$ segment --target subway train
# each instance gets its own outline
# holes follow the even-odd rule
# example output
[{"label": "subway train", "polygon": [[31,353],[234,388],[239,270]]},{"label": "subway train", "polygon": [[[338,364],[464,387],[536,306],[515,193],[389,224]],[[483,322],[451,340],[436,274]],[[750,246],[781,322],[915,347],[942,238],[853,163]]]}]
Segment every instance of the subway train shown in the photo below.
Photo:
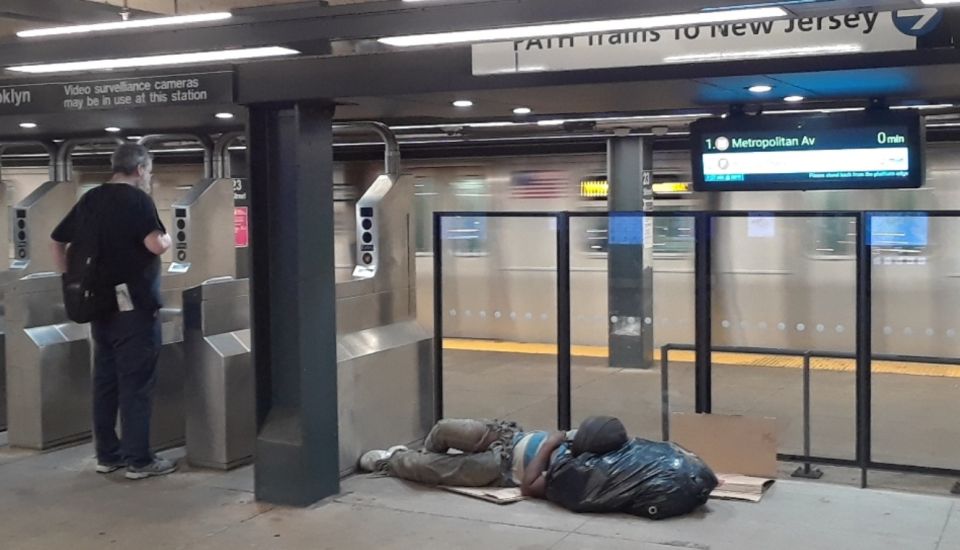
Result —
[{"label": "subway train", "polygon": [[[677,215],[653,219],[653,316],[619,320],[607,316],[607,210],[604,154],[523,156],[409,161],[404,164],[416,184],[415,213],[420,322],[432,326],[432,213],[436,211],[569,211],[596,214],[571,219],[571,333],[574,345],[606,346],[609,330],[653,330],[655,346],[694,343],[694,221],[684,210],[753,211],[749,217],[716,218],[713,229],[713,340],[715,346],[744,346],[798,350],[851,352],[855,350],[857,220],[853,217],[778,218],[764,214],[779,211],[890,211],[874,219],[872,235],[874,353],[953,358],[960,353],[960,250],[953,246],[960,219],[896,215],[900,212],[960,209],[960,144],[930,143],[926,150],[927,174],[923,188],[906,190],[706,193],[690,193],[691,169],[688,151],[655,151],[654,158],[655,209]],[[442,227],[443,273],[443,332],[445,337],[548,343],[556,339],[556,232],[551,218],[490,218],[463,216],[446,219]]]},{"label": "subway train", "polygon": [[[607,219],[606,156],[602,153],[509,154],[404,160],[404,170],[415,189],[412,229],[417,255],[417,314],[424,327],[433,326],[433,212],[579,211],[588,215],[571,220],[571,335],[575,345],[605,347],[611,329],[653,330],[655,346],[694,343],[694,221],[684,211],[752,211],[752,217],[717,219],[713,228],[713,333],[716,346],[743,346],[816,351],[853,351],[855,346],[856,266],[855,262],[856,220],[851,217],[776,218],[765,213],[787,210],[901,212],[960,209],[960,143],[928,143],[926,184],[920,189],[900,190],[721,193],[692,193],[689,152],[682,150],[654,151],[654,209],[677,214],[653,219],[653,316],[613,320],[607,313]],[[442,235],[444,337],[543,343],[556,342],[556,231],[552,218],[458,216],[444,220]],[[890,214],[875,223],[873,269],[874,353],[953,357],[960,355],[960,254],[951,244],[960,223],[955,219]],[[355,216],[352,205],[379,168],[377,161],[341,161],[335,170],[337,278],[348,279],[355,264]],[[163,205],[200,174],[200,167],[180,160],[163,161],[159,154],[154,189],[163,219],[169,219]],[[17,167],[4,169],[8,206],[44,180],[43,168]],[[81,190],[103,179],[104,166],[77,167]]]}]

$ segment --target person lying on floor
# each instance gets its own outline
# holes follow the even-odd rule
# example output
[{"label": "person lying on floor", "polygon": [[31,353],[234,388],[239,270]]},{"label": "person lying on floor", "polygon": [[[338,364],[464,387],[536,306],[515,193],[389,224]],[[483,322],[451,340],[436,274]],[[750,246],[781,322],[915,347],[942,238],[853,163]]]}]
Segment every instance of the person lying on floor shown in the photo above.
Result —
[{"label": "person lying on floor", "polygon": [[624,425],[616,417],[596,416],[584,420],[577,429],[570,432],[523,431],[516,423],[463,419],[443,420],[436,424],[426,438],[423,449],[414,451],[402,446],[366,452],[360,459],[361,471],[377,472],[422,484],[467,487],[485,487],[489,486],[520,487],[523,495],[535,498],[545,498],[548,472],[551,464],[566,453],[576,456],[586,452],[602,454],[621,448],[628,440]]}]

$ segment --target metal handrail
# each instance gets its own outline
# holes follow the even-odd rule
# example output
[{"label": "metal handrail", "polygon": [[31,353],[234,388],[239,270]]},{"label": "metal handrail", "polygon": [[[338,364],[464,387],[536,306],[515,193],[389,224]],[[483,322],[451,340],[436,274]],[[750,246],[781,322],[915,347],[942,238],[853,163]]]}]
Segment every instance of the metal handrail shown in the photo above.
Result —
[{"label": "metal handrail", "polygon": [[218,178],[224,178],[229,177],[229,169],[230,165],[229,154],[229,146],[247,135],[243,132],[230,132],[221,135],[214,145],[213,168],[213,177]]},{"label": "metal handrail", "polygon": [[[815,358],[857,360],[857,353],[754,347],[730,346],[713,346],[710,353],[735,353],[751,355],[770,355],[784,357],[798,357],[803,359],[803,428],[804,448],[802,458],[803,465],[794,473],[795,477],[820,478],[819,471],[811,468],[812,462],[822,462],[841,459],[814,459],[811,449],[810,388],[811,361]],[[696,346],[688,344],[670,344],[661,345],[661,434],[664,441],[670,441],[669,359],[670,351],[697,351]],[[960,358],[888,354],[872,354],[871,361],[882,361],[921,364],[960,366]],[[871,461],[867,461],[865,465],[876,465]]]},{"label": "metal handrail", "polygon": [[14,147],[24,145],[38,145],[44,148],[49,157],[48,170],[48,176],[51,181],[56,181],[58,176],[57,151],[56,145],[52,141],[32,140],[26,140],[28,141],[6,142],[0,143],[0,158],[8,147]]},{"label": "metal handrail", "polygon": [[399,144],[395,134],[388,126],[380,122],[370,121],[357,121],[347,123],[334,125],[334,131],[367,130],[371,131],[379,136],[384,143],[385,147],[384,156],[384,173],[397,179],[400,175],[401,169],[401,160]]},{"label": "metal handrail", "polygon": [[58,177],[64,181],[71,181],[73,177],[72,154],[75,148],[81,145],[86,145],[107,144],[120,145],[125,142],[119,137],[98,137],[96,138],[74,138],[66,140],[61,144],[57,154],[57,163],[60,167]]},{"label": "metal handrail", "polygon": [[154,143],[158,143],[174,141],[195,141],[199,143],[203,149],[204,153],[204,177],[209,178],[214,177],[213,158],[214,143],[210,137],[202,134],[184,133],[174,133],[170,134],[152,134],[143,136],[137,143],[146,147]]}]

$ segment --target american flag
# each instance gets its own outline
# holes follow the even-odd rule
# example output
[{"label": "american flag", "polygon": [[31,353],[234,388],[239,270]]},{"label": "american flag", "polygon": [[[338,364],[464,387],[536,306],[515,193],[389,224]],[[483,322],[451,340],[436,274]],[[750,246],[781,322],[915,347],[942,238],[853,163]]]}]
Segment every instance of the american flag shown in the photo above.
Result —
[{"label": "american flag", "polygon": [[568,195],[570,183],[570,176],[567,172],[559,171],[524,171],[513,173],[511,180],[512,194],[514,198],[523,199],[542,199],[561,198]]}]

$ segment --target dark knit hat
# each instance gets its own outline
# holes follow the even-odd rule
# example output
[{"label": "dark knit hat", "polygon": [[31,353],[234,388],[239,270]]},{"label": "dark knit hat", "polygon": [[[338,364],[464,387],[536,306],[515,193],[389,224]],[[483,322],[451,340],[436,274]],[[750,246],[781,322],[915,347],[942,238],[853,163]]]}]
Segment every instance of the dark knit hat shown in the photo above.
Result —
[{"label": "dark knit hat", "polygon": [[615,417],[603,416],[596,416],[585,419],[580,425],[576,433],[571,450],[573,455],[577,456],[583,453],[604,454],[618,449],[628,442],[627,432],[621,421]]}]

